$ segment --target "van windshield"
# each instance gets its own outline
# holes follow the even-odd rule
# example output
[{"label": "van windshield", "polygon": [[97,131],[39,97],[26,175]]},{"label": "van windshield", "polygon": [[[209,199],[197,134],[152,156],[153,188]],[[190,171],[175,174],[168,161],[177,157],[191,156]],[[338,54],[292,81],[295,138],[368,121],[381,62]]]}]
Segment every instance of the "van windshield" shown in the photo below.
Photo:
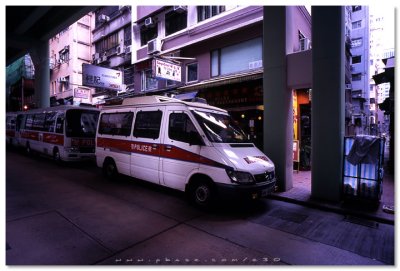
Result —
[{"label": "van windshield", "polygon": [[196,110],[192,110],[193,114],[202,128],[205,133],[207,137],[211,142],[222,143],[249,143],[248,136],[243,131],[229,115],[208,112]]},{"label": "van windshield", "polygon": [[95,111],[87,110],[73,109],[75,110],[68,110],[66,114],[66,137],[95,137],[97,123],[99,112]]}]

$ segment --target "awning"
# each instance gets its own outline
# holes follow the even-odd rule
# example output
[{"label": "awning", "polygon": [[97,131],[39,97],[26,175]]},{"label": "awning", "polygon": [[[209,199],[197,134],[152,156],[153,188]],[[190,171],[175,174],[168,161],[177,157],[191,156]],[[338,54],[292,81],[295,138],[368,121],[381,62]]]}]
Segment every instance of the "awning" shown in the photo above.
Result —
[{"label": "awning", "polygon": [[199,90],[224,85],[243,82],[248,81],[255,80],[263,78],[263,69],[257,69],[257,70],[249,72],[241,73],[228,76],[220,77],[202,81],[202,82],[197,83],[184,86],[177,88],[177,90],[185,91],[195,90]]}]

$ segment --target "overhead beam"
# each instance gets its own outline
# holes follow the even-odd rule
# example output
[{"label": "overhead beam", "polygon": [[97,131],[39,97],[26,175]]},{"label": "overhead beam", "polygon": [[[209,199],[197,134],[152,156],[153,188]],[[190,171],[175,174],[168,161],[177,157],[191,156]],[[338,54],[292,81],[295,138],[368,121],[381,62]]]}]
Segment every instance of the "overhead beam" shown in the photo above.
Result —
[{"label": "overhead beam", "polygon": [[53,7],[47,6],[39,6],[41,7],[36,7],[32,12],[25,20],[21,22],[17,28],[16,27],[15,32],[18,36],[19,35],[26,33],[32,25],[33,25],[40,19],[44,16],[46,15],[46,13]]}]

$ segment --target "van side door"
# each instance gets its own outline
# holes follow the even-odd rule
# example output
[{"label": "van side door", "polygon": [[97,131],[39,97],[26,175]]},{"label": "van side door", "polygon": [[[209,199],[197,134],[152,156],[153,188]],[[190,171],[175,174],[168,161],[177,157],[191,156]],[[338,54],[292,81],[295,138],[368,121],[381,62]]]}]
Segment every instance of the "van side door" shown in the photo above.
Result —
[{"label": "van side door", "polygon": [[136,112],[131,145],[131,176],[147,181],[159,184],[159,166],[161,143],[161,139],[163,132],[161,126],[164,115],[165,106],[159,107],[148,107],[138,108]]},{"label": "van side door", "polygon": [[203,142],[189,114],[181,110],[168,110],[166,114],[167,120],[165,123],[165,132],[163,144],[161,152],[161,181],[163,185],[176,189],[184,190],[188,176],[199,168],[200,149]]}]

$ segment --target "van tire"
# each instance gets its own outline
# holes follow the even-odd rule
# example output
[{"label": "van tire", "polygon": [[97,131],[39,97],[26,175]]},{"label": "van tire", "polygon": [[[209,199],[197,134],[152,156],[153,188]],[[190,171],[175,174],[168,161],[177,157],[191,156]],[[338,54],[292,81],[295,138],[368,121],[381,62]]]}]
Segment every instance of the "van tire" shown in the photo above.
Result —
[{"label": "van tire", "polygon": [[119,175],[116,165],[113,159],[109,158],[106,158],[103,164],[103,175],[109,180],[114,181],[116,180],[118,175]]},{"label": "van tire", "polygon": [[30,146],[30,145],[29,141],[26,145],[25,151],[28,156],[31,156],[32,154],[32,150]]},{"label": "van tire", "polygon": [[62,162],[59,150],[57,149],[59,148],[54,148],[53,153],[53,158],[56,163],[59,164]]},{"label": "van tire", "polygon": [[195,181],[190,185],[189,190],[189,196],[191,201],[198,207],[207,209],[213,205],[215,198],[215,191],[214,187],[211,182],[203,181]]}]

